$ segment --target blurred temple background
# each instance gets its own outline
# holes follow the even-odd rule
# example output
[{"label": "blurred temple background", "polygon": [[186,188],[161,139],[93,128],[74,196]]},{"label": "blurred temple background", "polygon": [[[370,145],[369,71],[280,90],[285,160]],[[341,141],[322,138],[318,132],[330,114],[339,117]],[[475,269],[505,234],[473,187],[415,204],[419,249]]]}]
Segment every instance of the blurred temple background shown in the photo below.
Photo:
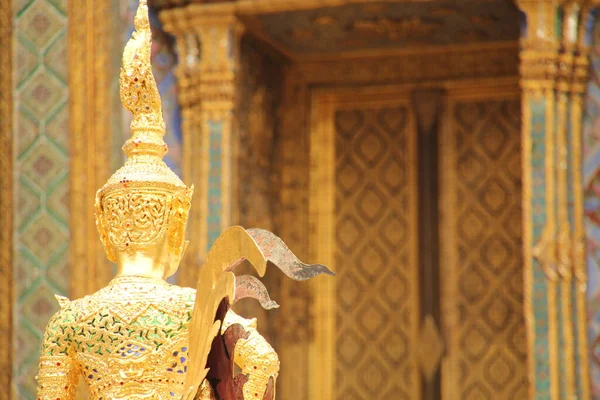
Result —
[{"label": "blurred temple background", "polygon": [[[277,394],[281,400],[441,400],[600,399],[600,21],[594,0],[151,0],[154,71],[162,96],[169,148],[168,163],[186,182],[196,186],[188,232],[191,244],[174,282],[195,287],[196,273],[210,246],[223,229],[234,224],[273,230],[303,259],[325,263],[338,273],[337,278],[301,284],[282,279],[276,271],[266,274],[266,286],[281,308],[267,313],[251,302],[239,304],[240,313],[260,317],[259,329],[273,344],[283,361]],[[120,148],[128,136],[129,117],[119,102],[118,79],[122,49],[131,32],[137,0],[0,0],[0,382],[0,400],[35,399],[39,350],[44,326],[58,307],[54,293],[76,298],[92,293],[110,281],[114,267],[107,261],[94,225],[94,193],[124,160]]]}]

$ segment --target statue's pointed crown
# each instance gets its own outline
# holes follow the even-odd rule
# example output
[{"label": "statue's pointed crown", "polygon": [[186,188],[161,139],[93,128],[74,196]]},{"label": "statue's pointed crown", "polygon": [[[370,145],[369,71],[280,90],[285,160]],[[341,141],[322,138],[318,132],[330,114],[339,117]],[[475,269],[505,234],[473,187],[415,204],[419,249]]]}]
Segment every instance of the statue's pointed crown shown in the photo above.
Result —
[{"label": "statue's pointed crown", "polygon": [[166,131],[159,92],[151,69],[151,44],[152,36],[148,12],[147,0],[141,0],[134,20],[134,31],[124,50],[120,78],[120,97],[124,107],[134,115],[131,124],[131,135],[122,148],[127,157],[125,164],[115,172],[98,192],[96,198],[97,225],[102,239],[105,244],[111,260],[115,257],[110,253],[112,248],[118,250],[148,247],[164,233],[170,219],[175,216],[186,224],[193,188],[187,188],[181,180],[163,161],[163,157],[167,154],[168,148],[163,139]]},{"label": "statue's pointed crown", "polygon": [[100,191],[104,193],[113,189],[137,186],[141,184],[157,185],[163,189],[182,189],[187,188],[176,174],[164,163],[163,158],[169,149],[163,139],[166,131],[165,124],[162,114],[162,105],[156,82],[152,73],[151,60],[151,45],[152,35],[149,21],[147,0],[140,0],[138,9],[134,21],[134,31],[124,50],[120,78],[120,97],[124,107],[134,115],[131,124],[131,136],[123,146],[123,150],[127,157],[126,164],[112,176]]}]

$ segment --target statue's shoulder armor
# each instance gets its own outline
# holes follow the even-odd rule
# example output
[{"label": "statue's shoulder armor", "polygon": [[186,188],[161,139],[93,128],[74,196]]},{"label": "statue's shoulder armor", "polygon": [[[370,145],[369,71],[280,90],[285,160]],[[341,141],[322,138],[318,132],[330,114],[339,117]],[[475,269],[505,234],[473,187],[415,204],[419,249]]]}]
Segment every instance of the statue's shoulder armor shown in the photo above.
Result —
[{"label": "statue's shoulder armor", "polygon": [[181,295],[182,297],[190,299],[193,303],[194,299],[195,301],[196,289],[191,288],[173,285],[169,286],[174,289],[177,293]]},{"label": "statue's shoulder armor", "polygon": [[63,309],[69,305],[71,301],[67,298],[67,297],[56,294],[55,293],[55,297],[61,309]]},{"label": "statue's shoulder armor", "polygon": [[[257,327],[257,319],[255,318],[247,319],[239,315],[230,309],[227,313],[223,322],[222,330],[223,332],[232,325],[239,324],[245,329],[251,328],[256,329]],[[185,287],[173,286],[171,287],[176,287],[180,295],[187,299],[187,300],[191,307],[194,304],[196,295],[196,289],[189,288]]]},{"label": "statue's shoulder armor", "polygon": [[61,326],[67,321],[72,321],[73,311],[71,306],[71,302],[68,298],[58,295],[54,295],[60,307],[60,309],[54,313],[49,322],[47,326],[48,330],[56,329]]},{"label": "statue's shoulder armor", "polygon": [[42,349],[42,355],[47,356],[53,356],[61,354],[69,354],[71,343],[70,328],[76,324],[77,318],[77,313],[73,306],[73,302],[67,298],[59,295],[55,295],[60,307],[60,308],[50,319],[46,327]]},{"label": "statue's shoulder armor", "polygon": [[223,332],[232,325],[237,324],[241,325],[245,330],[252,329],[257,329],[257,319],[255,318],[247,319],[239,315],[230,309],[227,313],[223,322],[222,331]]},{"label": "statue's shoulder armor", "polygon": [[75,300],[71,301],[70,299],[66,297],[61,295],[55,294],[55,298],[57,301],[60,308],[53,316],[51,322],[54,321],[55,323],[59,321],[63,323],[69,322],[73,322],[75,318],[74,317],[78,314],[77,310],[79,307],[80,300]]},{"label": "statue's shoulder armor", "polygon": [[60,313],[71,316],[76,321],[80,319],[97,311],[97,307],[92,306],[94,303],[91,299],[92,296],[86,296],[80,299],[70,300],[66,297],[55,295],[56,298],[61,308]]}]

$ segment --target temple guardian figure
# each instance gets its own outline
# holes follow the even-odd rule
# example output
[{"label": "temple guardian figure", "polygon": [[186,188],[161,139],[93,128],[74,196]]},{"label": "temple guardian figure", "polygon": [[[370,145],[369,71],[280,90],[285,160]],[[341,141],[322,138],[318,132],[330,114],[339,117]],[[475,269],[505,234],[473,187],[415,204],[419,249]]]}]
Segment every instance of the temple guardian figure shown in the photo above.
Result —
[{"label": "temple guardian figure", "polygon": [[[104,288],[89,296],[73,301],[57,296],[61,308],[51,319],[45,332],[38,376],[38,400],[73,400],[80,377],[87,383],[90,400],[127,399],[204,399],[225,400],[274,399],[279,363],[277,353],[256,330],[256,321],[243,318],[230,310],[232,303],[246,297],[255,297],[267,309],[277,306],[258,279],[251,276],[234,277],[233,269],[246,259],[262,277],[268,263],[278,266],[286,275],[297,280],[306,280],[323,273],[333,275],[325,266],[302,264],[277,237],[264,230],[233,227],[223,233],[209,252],[205,265],[201,268],[196,290],[168,284],[165,279],[175,273],[186,248],[185,233],[193,189],[187,187],[162,159],[168,150],[163,140],[165,125],[162,117],[161,102],[150,64],[151,35],[146,0],[140,0],[134,23],[135,31],[125,48],[120,83],[122,104],[133,114],[130,139],[122,146],[128,160],[96,194],[96,224],[108,258],[119,266],[117,276]],[[234,374],[234,362],[242,372]]]}]

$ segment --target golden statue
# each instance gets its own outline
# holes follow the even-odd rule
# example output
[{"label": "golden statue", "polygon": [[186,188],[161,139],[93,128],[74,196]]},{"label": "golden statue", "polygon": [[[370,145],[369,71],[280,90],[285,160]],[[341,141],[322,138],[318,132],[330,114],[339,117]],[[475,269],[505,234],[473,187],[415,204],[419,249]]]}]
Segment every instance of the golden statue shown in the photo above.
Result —
[{"label": "golden statue", "polygon": [[[108,257],[118,265],[118,273],[108,286],[89,296],[73,301],[58,296],[61,308],[50,320],[45,333],[38,377],[38,400],[74,400],[76,387],[80,377],[87,383],[90,399],[218,399],[223,400],[274,399],[279,363],[277,354],[256,329],[256,321],[237,316],[229,307],[243,297],[255,297],[266,309],[276,307],[259,280],[250,276],[234,277],[232,270],[246,259],[262,277],[268,261],[276,265],[292,279],[305,280],[322,273],[333,274],[324,266],[302,264],[287,248],[279,238],[264,230],[233,227],[224,232],[209,252],[206,263],[201,269],[196,290],[170,285],[164,280],[176,272],[186,247],[185,232],[193,188],[188,188],[162,160],[168,149],[163,140],[165,130],[159,94],[151,69],[150,56],[151,35],[146,0],[141,0],[134,22],[135,31],[125,48],[120,80],[122,104],[132,113],[131,138],[122,146],[128,160],[96,194],[96,223]],[[234,374],[234,362],[242,372]]]}]

